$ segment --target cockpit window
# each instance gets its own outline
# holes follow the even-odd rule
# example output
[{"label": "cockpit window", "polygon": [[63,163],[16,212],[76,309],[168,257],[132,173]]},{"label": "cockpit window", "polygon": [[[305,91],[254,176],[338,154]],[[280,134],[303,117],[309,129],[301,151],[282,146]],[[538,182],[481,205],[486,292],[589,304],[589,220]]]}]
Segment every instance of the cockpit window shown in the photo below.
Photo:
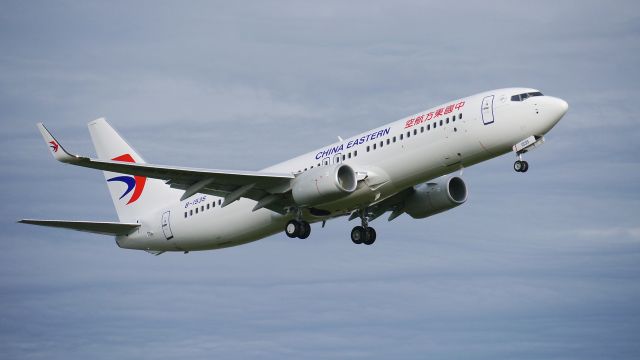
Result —
[{"label": "cockpit window", "polygon": [[528,98],[531,97],[538,96],[542,96],[544,95],[540,92],[530,92],[528,93],[524,93],[516,95],[514,95],[511,97],[511,101],[523,101]]}]

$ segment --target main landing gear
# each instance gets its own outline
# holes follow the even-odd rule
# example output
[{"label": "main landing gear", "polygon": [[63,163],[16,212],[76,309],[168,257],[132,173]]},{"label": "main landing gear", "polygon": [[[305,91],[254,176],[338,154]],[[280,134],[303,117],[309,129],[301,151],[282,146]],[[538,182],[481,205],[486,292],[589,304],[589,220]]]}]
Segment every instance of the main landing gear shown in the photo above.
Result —
[{"label": "main landing gear", "polygon": [[308,238],[311,232],[311,228],[309,223],[303,220],[299,220],[293,219],[288,222],[285,227],[285,232],[288,237],[292,238],[296,238],[304,239]]},{"label": "main landing gear", "polygon": [[376,238],[376,232],[374,228],[368,226],[368,222],[369,220],[365,210],[360,210],[360,217],[362,222],[362,226],[357,226],[352,229],[351,234],[351,239],[354,244],[360,244],[371,245],[375,242]]},{"label": "main landing gear", "polygon": [[[376,240],[377,235],[375,229],[369,226],[370,215],[366,209],[358,211],[357,215],[362,220],[362,225],[354,227],[351,232],[351,239],[353,243],[358,244],[372,245]],[[288,221],[285,226],[285,234],[290,238],[297,238],[304,239],[308,238],[311,232],[310,224],[302,219],[300,213],[293,219]],[[355,219],[356,215],[355,214],[351,219]]]}]

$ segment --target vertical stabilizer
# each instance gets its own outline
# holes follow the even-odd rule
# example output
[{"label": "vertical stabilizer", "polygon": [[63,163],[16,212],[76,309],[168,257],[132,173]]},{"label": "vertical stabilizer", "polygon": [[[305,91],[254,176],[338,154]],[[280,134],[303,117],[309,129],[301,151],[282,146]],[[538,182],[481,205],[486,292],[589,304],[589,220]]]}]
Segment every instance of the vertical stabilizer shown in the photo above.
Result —
[{"label": "vertical stabilizer", "polygon": [[[161,180],[104,171],[105,178],[120,221],[125,222],[134,222],[140,219],[144,215],[159,209],[167,204],[180,198],[181,191],[172,189]],[[88,127],[97,155],[99,159],[138,163],[145,163],[141,155],[130,146],[104,118],[100,118],[89,123]]]}]

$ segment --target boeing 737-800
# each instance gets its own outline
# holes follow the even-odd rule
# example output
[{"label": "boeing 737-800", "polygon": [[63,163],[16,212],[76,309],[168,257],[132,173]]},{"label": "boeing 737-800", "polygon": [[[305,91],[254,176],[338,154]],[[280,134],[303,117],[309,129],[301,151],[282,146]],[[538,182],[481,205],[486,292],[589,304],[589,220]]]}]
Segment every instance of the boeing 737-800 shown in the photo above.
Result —
[{"label": "boeing 737-800", "polygon": [[461,205],[467,200],[467,186],[459,175],[450,175],[464,168],[510,152],[515,153],[514,171],[526,173],[530,165],[522,158],[523,154],[543,143],[545,134],[552,129],[568,110],[568,103],[530,88],[507,88],[490,91],[451,101],[419,113],[337,142],[260,171],[234,171],[154,165],[148,163],[102,118],[87,124],[97,155],[97,159],[69,154],[42,124],[37,125],[54,158],[64,163],[103,170],[120,222],[45,220],[24,219],[22,223],[63,228],[115,236],[120,248],[144,250],[156,254],[168,251],[188,251],[218,249],[252,242],[282,231],[291,238],[307,238],[312,230],[310,224],[344,216],[361,221],[350,233],[353,243],[372,245],[376,239],[376,233],[369,223],[389,211],[389,221],[405,213],[413,218],[422,219]]}]

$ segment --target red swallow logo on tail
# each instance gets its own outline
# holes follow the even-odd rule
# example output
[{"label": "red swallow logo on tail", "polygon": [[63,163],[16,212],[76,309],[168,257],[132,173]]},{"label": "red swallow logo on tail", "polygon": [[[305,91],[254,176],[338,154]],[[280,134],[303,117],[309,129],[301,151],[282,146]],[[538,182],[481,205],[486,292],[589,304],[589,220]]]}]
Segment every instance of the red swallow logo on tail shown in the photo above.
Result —
[{"label": "red swallow logo on tail", "polygon": [[[126,206],[138,200],[141,195],[145,185],[147,177],[138,176],[134,176],[124,175],[122,176],[117,176],[106,180],[110,182],[116,181],[125,183],[127,185],[127,189],[125,191],[119,199],[123,198],[133,190],[133,193],[126,204]],[[135,163],[135,161],[130,154],[124,154],[119,156],[112,159],[112,160],[126,162]]]}]

